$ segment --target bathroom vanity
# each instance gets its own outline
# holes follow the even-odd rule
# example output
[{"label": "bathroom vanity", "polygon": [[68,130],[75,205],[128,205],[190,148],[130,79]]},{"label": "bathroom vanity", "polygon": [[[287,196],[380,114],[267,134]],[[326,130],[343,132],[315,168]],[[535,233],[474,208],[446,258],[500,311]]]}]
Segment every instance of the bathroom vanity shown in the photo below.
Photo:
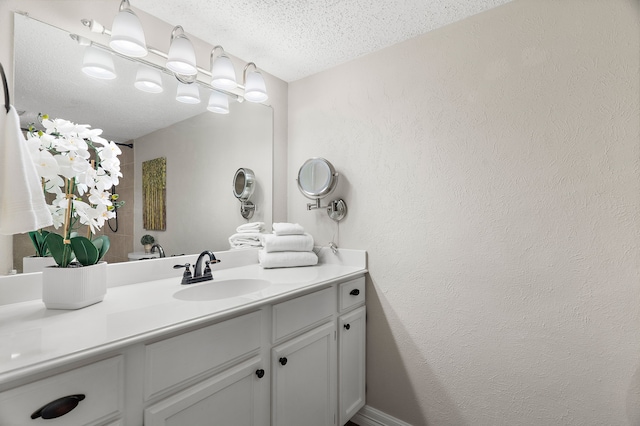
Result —
[{"label": "bathroom vanity", "polygon": [[[184,286],[171,266],[175,263],[194,262],[190,256],[109,265],[109,289],[103,302],[77,311],[46,310],[40,299],[0,305],[0,424],[101,425],[195,425],[206,424],[241,425],[344,425],[365,403],[365,291],[366,255],[364,251],[340,250],[337,255],[323,249],[318,266],[267,270],[257,266],[257,250],[215,253],[223,262],[213,268],[214,281]],[[42,418],[63,412],[63,416],[46,420]],[[0,278],[0,290],[8,284]]]}]

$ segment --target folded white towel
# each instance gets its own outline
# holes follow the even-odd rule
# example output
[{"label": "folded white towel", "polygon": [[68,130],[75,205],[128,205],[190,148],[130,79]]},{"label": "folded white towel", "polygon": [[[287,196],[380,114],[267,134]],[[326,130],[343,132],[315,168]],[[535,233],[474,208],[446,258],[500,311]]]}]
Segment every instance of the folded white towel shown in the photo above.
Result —
[{"label": "folded white towel", "polygon": [[316,265],[318,262],[318,256],[313,252],[274,252],[268,253],[263,249],[258,252],[259,263],[264,268],[276,268],[295,267]]},{"label": "folded white towel", "polygon": [[312,236],[308,234],[298,235],[287,235],[265,234],[263,238],[263,244],[266,252],[279,252],[290,251],[299,252],[312,251],[314,243],[314,240]]},{"label": "folded white towel", "polygon": [[236,233],[229,237],[230,248],[234,249],[243,248],[258,247],[262,247],[262,236],[265,234],[257,233],[248,233]]},{"label": "folded white towel", "polygon": [[304,228],[300,225],[296,223],[295,224],[291,223],[273,223],[273,232],[277,235],[301,235],[305,233]]},{"label": "folded white towel", "polygon": [[37,230],[53,224],[52,216],[46,204],[40,180],[20,127],[19,117],[15,109],[12,105],[9,112],[5,114],[5,110],[0,110],[0,234],[9,235]]},{"label": "folded white towel", "polygon": [[264,222],[250,222],[252,223],[247,223],[239,226],[236,228],[236,232],[239,233],[253,233],[260,232],[264,231]]}]

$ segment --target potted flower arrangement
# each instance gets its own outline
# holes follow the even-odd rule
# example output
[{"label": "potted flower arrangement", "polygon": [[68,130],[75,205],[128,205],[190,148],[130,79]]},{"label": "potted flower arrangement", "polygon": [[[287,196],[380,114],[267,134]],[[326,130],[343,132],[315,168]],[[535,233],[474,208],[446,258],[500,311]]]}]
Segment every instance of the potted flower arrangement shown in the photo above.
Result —
[{"label": "potted flower arrangement", "polygon": [[150,253],[152,245],[153,245],[155,241],[154,237],[148,234],[146,234],[142,236],[140,241],[141,243],[144,247],[145,253]]},{"label": "potted flower arrangement", "polygon": [[[27,143],[45,192],[52,194],[53,201],[49,205],[55,229],[62,228],[62,232],[33,231],[30,235],[39,254],[50,253],[58,266],[43,269],[43,300],[48,308],[75,309],[101,301],[106,293],[106,263],[100,261],[108,250],[110,245],[108,236],[93,236],[107,220],[114,217],[114,198],[109,190],[113,186],[118,184],[121,175],[118,155],[122,153],[116,144],[101,137],[102,129],[92,129],[87,125],[80,125],[61,119],[50,120],[45,114],[40,117],[44,130],[37,130],[31,125],[27,137]],[[87,226],[85,236],[78,234],[82,225]]]}]

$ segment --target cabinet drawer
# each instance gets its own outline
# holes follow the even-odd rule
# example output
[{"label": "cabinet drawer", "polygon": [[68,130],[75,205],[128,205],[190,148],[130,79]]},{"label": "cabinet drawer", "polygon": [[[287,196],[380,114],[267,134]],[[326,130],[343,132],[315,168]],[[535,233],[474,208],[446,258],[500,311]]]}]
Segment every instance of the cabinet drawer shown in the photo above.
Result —
[{"label": "cabinet drawer", "polygon": [[168,389],[217,369],[259,350],[260,344],[260,332],[261,312],[255,312],[246,315],[216,324],[155,343],[147,345],[145,349],[145,399],[150,399]]},{"label": "cabinet drawer", "polygon": [[332,287],[314,293],[278,304],[273,307],[273,342],[289,337],[298,332],[306,329],[332,316],[336,309],[335,298],[335,289]]},{"label": "cabinet drawer", "polygon": [[339,300],[340,312],[343,312],[355,306],[363,304],[365,300],[365,278],[364,276],[345,282],[339,286]]},{"label": "cabinet drawer", "polygon": [[[66,426],[93,425],[102,423],[109,418],[122,413],[123,399],[123,360],[122,355],[105,360],[0,393],[0,424],[14,426],[38,424],[44,422],[48,425],[62,425]],[[77,406],[61,417],[43,420],[42,417],[32,420],[32,414],[50,403],[64,397],[80,394],[84,396]]]}]

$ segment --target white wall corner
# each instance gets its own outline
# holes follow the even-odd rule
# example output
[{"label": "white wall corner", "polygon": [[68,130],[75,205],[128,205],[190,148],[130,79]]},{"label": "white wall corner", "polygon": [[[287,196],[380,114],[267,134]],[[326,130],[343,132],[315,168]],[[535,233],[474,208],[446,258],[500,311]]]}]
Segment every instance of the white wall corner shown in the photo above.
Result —
[{"label": "white wall corner", "polygon": [[370,406],[366,405],[350,420],[360,426],[413,426],[408,423],[404,422],[385,413]]}]

